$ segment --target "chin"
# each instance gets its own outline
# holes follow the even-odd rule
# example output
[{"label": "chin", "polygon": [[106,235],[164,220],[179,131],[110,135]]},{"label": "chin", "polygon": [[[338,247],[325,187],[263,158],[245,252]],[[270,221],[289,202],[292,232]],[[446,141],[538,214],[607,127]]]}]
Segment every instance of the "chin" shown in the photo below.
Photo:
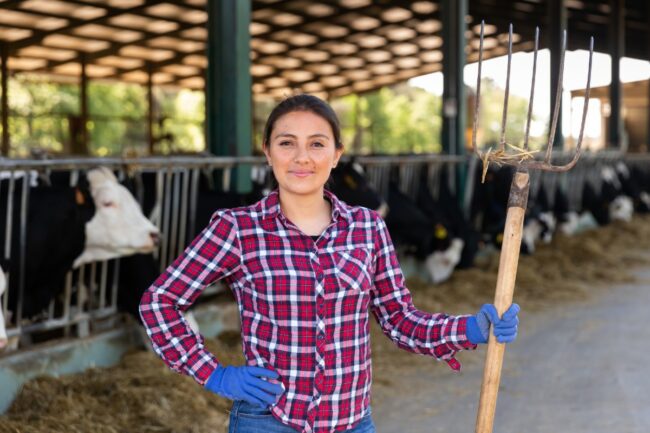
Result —
[{"label": "chin", "polygon": [[324,184],[314,184],[310,183],[310,184],[297,185],[294,183],[289,184],[280,184],[280,188],[292,194],[301,195],[306,195],[317,194],[321,192],[324,188]]}]

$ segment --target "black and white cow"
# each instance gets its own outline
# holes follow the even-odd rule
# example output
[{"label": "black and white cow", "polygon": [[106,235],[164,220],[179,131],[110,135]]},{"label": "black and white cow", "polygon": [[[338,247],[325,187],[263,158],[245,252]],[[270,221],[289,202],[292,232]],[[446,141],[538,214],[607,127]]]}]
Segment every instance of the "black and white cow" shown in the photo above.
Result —
[{"label": "black and white cow", "polygon": [[360,206],[377,211],[384,218],[388,212],[388,205],[378,192],[371,187],[366,178],[363,167],[353,159],[345,162],[340,162],[331,174],[331,181],[328,186],[331,191],[341,200],[350,205]]},{"label": "black and white cow", "polygon": [[586,231],[591,230],[598,227],[598,223],[592,213],[588,210],[583,209],[576,211],[571,209],[567,193],[562,185],[557,183],[554,193],[553,214],[555,218],[558,232],[567,236],[571,236]]},{"label": "black and white cow", "polygon": [[[478,166],[477,170],[475,188],[472,204],[471,219],[481,232],[483,244],[489,248],[501,248],[507,215],[507,205],[515,168],[507,166],[489,168],[485,177],[485,182],[481,182],[482,167]],[[556,219],[549,205],[549,199],[544,185],[540,184],[535,193],[529,195],[522,232],[521,254],[533,254],[538,242],[550,243],[556,228]]]},{"label": "black and white cow", "polygon": [[[43,310],[63,287],[66,273],[73,267],[99,260],[105,260],[130,254],[152,252],[158,243],[159,230],[143,216],[137,203],[129,192],[118,182],[113,173],[103,167],[88,171],[87,185],[81,184],[77,187],[65,186],[38,186],[30,188],[28,206],[24,269],[24,291],[21,317],[32,317]],[[20,278],[20,245],[19,230],[21,193],[13,196],[13,217],[9,271],[12,276],[7,290],[9,310],[15,311],[18,303]],[[0,226],[2,233],[0,244],[4,244],[7,235],[4,231],[8,201],[7,181],[3,181],[0,187]],[[17,179],[15,191],[21,191],[22,179]]]},{"label": "black and white cow", "polygon": [[639,188],[640,193],[639,196],[642,208],[637,211],[644,213],[650,212],[650,160],[644,165],[634,165],[631,170],[631,177],[633,181]]},{"label": "black and white cow", "polygon": [[419,260],[424,260],[431,253],[435,235],[434,230],[434,225],[429,217],[421,211],[415,202],[408,196],[401,191],[396,181],[390,180],[388,187],[388,203],[389,211],[385,219],[386,224],[392,239],[395,244],[403,253],[414,256]]},{"label": "black and white cow", "polygon": [[624,194],[632,199],[635,212],[642,213],[646,213],[650,212],[650,194],[643,189],[648,188],[647,184],[648,180],[640,169],[635,170],[631,170],[629,166],[623,161],[616,162],[616,173],[621,185],[621,189]]},{"label": "black and white cow", "polygon": [[502,241],[507,213],[507,203],[513,172],[512,167],[497,167],[489,166],[483,181],[482,176],[482,168],[479,164],[474,175],[474,186],[470,210],[470,223],[481,233],[481,245],[482,249],[500,248]]},{"label": "black and white cow", "polygon": [[398,171],[393,169],[388,187],[388,204],[389,212],[385,219],[389,231],[396,247],[402,253],[413,256],[423,262],[431,279],[435,284],[447,280],[461,259],[465,244],[464,239],[460,236],[456,236],[452,219],[443,203],[433,197],[423,175],[416,200],[401,191],[398,185]]},{"label": "black and white cow", "polygon": [[524,225],[522,233],[522,239],[521,250],[522,254],[531,254],[535,251],[537,243],[550,244],[553,238],[557,225],[557,221],[552,208],[549,203],[549,197],[547,193],[545,185],[540,181],[537,192],[533,196],[529,198],[525,215]]},{"label": "black and white cow", "polygon": [[634,203],[632,197],[628,196],[624,190],[623,185],[616,170],[615,166],[608,166],[601,167],[601,177],[602,181],[600,199],[609,203],[608,208],[610,220],[614,221],[616,220],[630,222],[634,212]]},{"label": "black and white cow", "polygon": [[634,211],[634,204],[631,198],[625,195],[620,181],[614,167],[607,165],[600,168],[598,174],[599,178],[597,184],[586,178],[583,186],[581,207],[583,212],[588,211],[600,226],[606,225],[613,221],[630,221]]},{"label": "black and white cow", "polygon": [[459,198],[451,189],[449,167],[443,166],[439,171],[436,194],[432,191],[428,180],[429,176],[426,170],[422,170],[419,182],[418,192],[415,201],[418,207],[432,220],[434,237],[433,252],[427,256],[425,262],[432,280],[435,283],[443,282],[451,276],[452,271],[456,268],[467,268],[473,266],[475,256],[478,250],[479,236],[478,232],[471,227],[460,207]]}]

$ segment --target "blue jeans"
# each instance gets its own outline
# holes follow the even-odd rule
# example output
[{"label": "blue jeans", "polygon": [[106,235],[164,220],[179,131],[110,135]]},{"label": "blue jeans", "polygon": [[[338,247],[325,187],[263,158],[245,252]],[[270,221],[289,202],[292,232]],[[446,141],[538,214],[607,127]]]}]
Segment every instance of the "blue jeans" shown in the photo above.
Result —
[{"label": "blue jeans", "polygon": [[[233,404],[230,416],[228,433],[296,433],[297,430],[280,422],[273,416],[268,408],[262,408],[251,404],[242,400],[237,400]],[[375,427],[371,418],[371,412],[369,408],[369,411],[355,427],[344,433],[375,433]]]}]

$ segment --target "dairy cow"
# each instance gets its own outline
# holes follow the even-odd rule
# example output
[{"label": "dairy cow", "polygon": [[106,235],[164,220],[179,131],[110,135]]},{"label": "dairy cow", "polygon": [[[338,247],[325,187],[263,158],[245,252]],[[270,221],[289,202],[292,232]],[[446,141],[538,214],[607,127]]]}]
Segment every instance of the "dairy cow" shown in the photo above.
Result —
[{"label": "dairy cow", "polygon": [[440,169],[436,194],[431,189],[428,179],[428,174],[426,170],[422,170],[419,182],[418,192],[416,196],[415,203],[431,220],[433,228],[433,243],[431,247],[432,253],[426,257],[425,262],[433,282],[438,283],[447,280],[455,268],[467,268],[473,265],[475,256],[478,250],[479,235],[477,231],[471,228],[460,207],[458,197],[452,190],[450,184],[450,174],[448,169],[446,165]]},{"label": "dairy cow", "polygon": [[[490,167],[485,177],[485,182],[481,182],[482,167],[477,167],[476,180],[471,211],[471,220],[480,231],[483,244],[496,248],[501,248],[507,215],[507,207],[514,169],[508,166],[501,167]],[[531,193],[528,198],[522,233],[521,254],[530,254],[535,252],[537,242],[550,243],[557,226],[556,218],[549,204],[549,198],[545,187],[542,182],[535,193]]]},{"label": "dairy cow", "polygon": [[433,197],[425,180],[421,179],[417,197],[414,199],[403,193],[398,186],[398,171],[394,169],[389,180],[388,195],[388,207],[389,211],[385,219],[389,231],[396,246],[402,253],[413,256],[424,263],[431,279],[435,284],[447,280],[461,259],[465,244],[463,237],[457,232],[452,216],[449,212],[453,199],[447,197],[442,201]]},{"label": "dairy cow", "polygon": [[583,212],[588,211],[600,226],[606,225],[615,220],[626,221],[630,221],[634,210],[634,204],[632,198],[625,195],[620,181],[615,169],[610,166],[602,166],[599,171],[599,177],[598,182],[593,182],[587,178],[583,186],[581,206]]},{"label": "dairy cow", "polygon": [[641,213],[646,213],[650,212],[650,194],[643,189],[648,189],[648,180],[640,169],[631,170],[629,166],[623,161],[616,162],[615,168],[617,176],[621,186],[621,191],[628,197],[632,199],[634,211]]},{"label": "dairy cow", "polygon": [[387,214],[389,209],[388,205],[381,195],[370,186],[365,176],[363,167],[353,159],[346,162],[340,162],[331,174],[331,182],[326,186],[340,199],[350,205],[360,206],[377,211],[384,218]]},{"label": "dairy cow", "polygon": [[[159,230],[143,216],[135,199],[117,180],[112,172],[104,168],[97,168],[88,172],[86,181],[81,182],[78,187],[52,185],[31,187],[29,191],[25,251],[22,305],[22,317],[32,317],[43,310],[63,287],[65,274],[72,268],[97,260],[105,260],[130,254],[152,252],[158,243]],[[12,277],[7,291],[9,309],[15,311],[18,304],[20,279],[20,210],[21,194],[13,195],[12,232],[4,232],[8,199],[8,185],[6,180],[0,184],[0,227],[1,233],[0,244],[4,245],[7,236],[11,235],[11,252],[8,267]],[[17,178],[15,191],[21,191],[22,180]]]}]

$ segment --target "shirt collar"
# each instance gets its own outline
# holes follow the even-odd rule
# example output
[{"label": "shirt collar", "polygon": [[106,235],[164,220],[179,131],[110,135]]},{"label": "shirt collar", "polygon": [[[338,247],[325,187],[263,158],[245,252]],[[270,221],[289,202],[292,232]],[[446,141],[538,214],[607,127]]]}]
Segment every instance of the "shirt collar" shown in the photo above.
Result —
[{"label": "shirt collar", "polygon": [[[276,188],[261,201],[263,218],[270,218],[283,217],[281,210],[279,198],[279,190]],[[341,218],[350,223],[352,217],[349,208],[345,203],[340,201],[331,191],[324,189],[324,198],[328,199],[332,205],[332,220],[336,221]]]}]

